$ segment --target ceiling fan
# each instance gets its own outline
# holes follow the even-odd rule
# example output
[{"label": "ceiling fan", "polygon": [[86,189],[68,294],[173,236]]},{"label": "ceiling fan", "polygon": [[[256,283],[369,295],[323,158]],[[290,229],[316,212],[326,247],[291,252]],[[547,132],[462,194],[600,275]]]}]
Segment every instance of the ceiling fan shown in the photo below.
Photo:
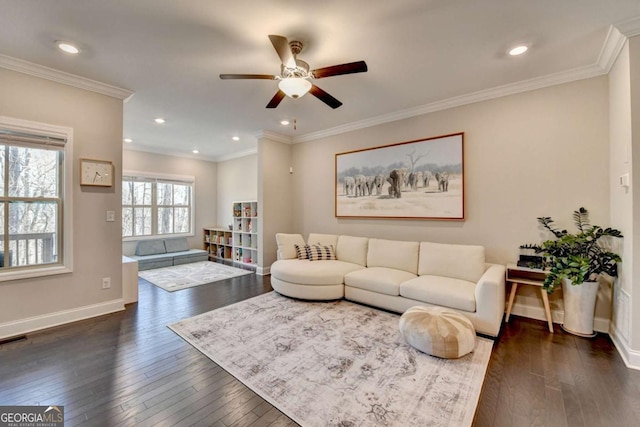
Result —
[{"label": "ceiling fan", "polygon": [[364,61],[360,61],[321,68],[309,71],[309,63],[296,58],[303,48],[303,44],[298,41],[288,41],[286,37],[277,35],[268,35],[269,38],[282,62],[280,75],[252,74],[220,74],[220,79],[256,79],[279,80],[279,90],[265,108],[276,108],[284,98],[288,96],[295,99],[301,97],[308,92],[335,110],[343,104],[331,95],[313,84],[310,80],[340,75],[367,72],[367,66]]}]

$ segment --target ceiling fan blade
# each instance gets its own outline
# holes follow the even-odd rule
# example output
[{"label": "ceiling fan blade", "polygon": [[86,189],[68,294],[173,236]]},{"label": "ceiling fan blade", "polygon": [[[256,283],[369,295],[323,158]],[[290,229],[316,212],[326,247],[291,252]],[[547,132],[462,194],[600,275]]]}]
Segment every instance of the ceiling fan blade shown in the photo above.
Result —
[{"label": "ceiling fan blade", "polygon": [[286,68],[295,69],[297,65],[295,59],[288,42],[287,38],[282,36],[276,35],[270,35],[268,36],[280,59],[282,63]]},{"label": "ceiling fan blade", "polygon": [[323,90],[313,84],[309,92],[310,93],[332,108],[335,109],[341,106],[342,104],[341,102]]},{"label": "ceiling fan blade", "polygon": [[254,74],[220,74],[220,79],[263,79],[272,80],[276,79],[276,76],[272,75]]},{"label": "ceiling fan blade", "polygon": [[278,91],[267,105],[266,108],[276,108],[280,103],[286,95],[283,91],[279,90]]},{"label": "ceiling fan blade", "polygon": [[358,61],[356,62],[348,63],[339,65],[331,66],[318,69],[312,71],[313,76],[317,79],[327,77],[339,75],[350,74],[355,73],[366,72],[368,69],[365,61]]}]

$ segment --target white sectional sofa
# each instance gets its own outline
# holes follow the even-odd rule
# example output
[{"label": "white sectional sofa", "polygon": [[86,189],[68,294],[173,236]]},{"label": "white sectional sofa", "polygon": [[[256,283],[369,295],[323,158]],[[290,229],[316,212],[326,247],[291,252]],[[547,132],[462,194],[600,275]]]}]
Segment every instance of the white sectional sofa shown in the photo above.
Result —
[{"label": "white sectional sofa", "polygon": [[[278,248],[278,259],[271,267],[271,285],[278,293],[295,298],[313,300],[329,300],[343,298],[400,313],[415,305],[448,307],[468,317],[472,322],[477,332],[494,337],[500,332],[505,306],[505,266],[486,263],[484,247],[472,245],[459,245],[388,240],[340,235],[317,234],[311,233],[306,242],[301,235],[278,233],[276,237]],[[302,247],[307,243],[334,247],[336,260],[311,261],[297,258],[296,245]]]}]

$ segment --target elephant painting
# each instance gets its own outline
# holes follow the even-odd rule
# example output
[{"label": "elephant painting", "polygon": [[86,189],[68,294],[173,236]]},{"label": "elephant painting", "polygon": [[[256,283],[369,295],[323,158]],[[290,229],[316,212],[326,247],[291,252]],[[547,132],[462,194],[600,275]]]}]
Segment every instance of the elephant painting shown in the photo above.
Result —
[{"label": "elephant painting", "polygon": [[369,196],[370,196],[373,194],[373,190],[375,187],[375,176],[367,176],[366,179],[366,189]]},{"label": "elephant painting", "polygon": [[403,169],[395,169],[391,171],[391,172],[387,180],[390,184],[389,190],[389,195],[394,198],[401,198],[401,193],[402,187],[405,181],[405,177],[406,171]]},{"label": "elephant painting", "polygon": [[425,188],[429,187],[429,182],[432,177],[433,177],[430,171],[425,171],[423,175],[423,179],[424,185]]},{"label": "elephant painting", "polygon": [[366,183],[366,179],[364,175],[359,174],[354,177],[355,197],[363,196],[365,195]]},{"label": "elephant painting", "polygon": [[422,186],[423,180],[423,172],[417,172],[416,175],[416,188],[420,186]]},{"label": "elephant painting", "polygon": [[348,196],[353,194],[355,185],[355,181],[353,177],[348,176],[344,178],[343,184],[344,188],[344,193],[347,197]]},{"label": "elephant painting", "polygon": [[408,175],[408,186],[412,189],[410,190],[416,191],[417,189],[417,182],[418,184],[417,177],[417,173],[413,172],[410,172]]},{"label": "elephant painting", "polygon": [[436,173],[435,177],[438,184],[438,189],[442,192],[447,192],[448,190],[448,185],[449,175],[446,171],[441,173]]},{"label": "elephant painting", "polygon": [[376,195],[381,195],[382,193],[382,186],[384,185],[385,179],[384,175],[376,175],[374,179],[374,183],[376,191]]}]

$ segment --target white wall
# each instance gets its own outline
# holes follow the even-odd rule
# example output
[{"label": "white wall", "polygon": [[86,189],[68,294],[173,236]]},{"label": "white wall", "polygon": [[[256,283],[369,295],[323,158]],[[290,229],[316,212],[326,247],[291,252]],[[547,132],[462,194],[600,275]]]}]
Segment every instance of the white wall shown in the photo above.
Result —
[{"label": "white wall", "polygon": [[[518,257],[520,244],[541,242],[546,236],[537,225],[536,216],[552,216],[562,227],[572,227],[572,212],[582,206],[590,210],[593,224],[609,225],[609,205],[608,84],[606,75],[420,116],[292,146],[295,175],[293,195],[294,229],[305,234],[311,232],[348,234],[390,239],[482,244],[486,247],[488,261],[500,263],[514,262]],[[407,220],[339,219],[334,217],[334,153],[452,133],[465,131],[465,195],[466,220],[462,222]],[[532,287],[522,287],[516,302],[519,306],[532,307],[542,316],[540,297]],[[608,319],[610,308],[607,300],[598,302],[597,316]],[[559,294],[551,298],[553,308],[560,308]]]},{"label": "white wall", "polygon": [[[640,170],[640,36],[629,39],[629,63],[631,114],[631,129],[632,141],[631,158],[633,170]],[[634,352],[635,366],[640,368],[640,281],[637,276],[640,271],[640,227],[633,227],[632,233],[628,236],[633,238],[633,269],[634,277],[631,291],[630,320],[632,327],[630,339],[631,348]],[[635,174],[632,181],[633,203],[633,224],[640,224],[640,174]]]},{"label": "white wall", "polygon": [[[213,162],[130,150],[124,150],[123,155],[123,166],[124,170],[154,173],[190,176],[195,176],[195,193],[194,197],[195,209],[194,235],[188,238],[190,248],[203,249],[203,228],[216,225],[217,197],[217,164]],[[122,254],[131,255],[135,253],[136,241],[122,242]]]},{"label": "white wall", "polygon": [[239,158],[223,161],[217,163],[217,201],[218,199],[217,211],[217,226],[225,227],[232,224],[233,220],[232,203],[235,201],[250,201],[257,200],[257,189],[258,185],[257,170],[257,154]]},{"label": "white wall", "polygon": [[632,155],[633,157],[631,126],[631,99],[629,51],[628,41],[624,47],[609,74],[610,167],[611,178],[610,183],[610,198],[611,226],[622,231],[625,238],[620,242],[616,242],[616,247],[622,258],[622,262],[619,268],[619,275],[614,292],[614,311],[612,320],[619,336],[628,345],[630,337],[630,298],[633,286],[633,260],[634,256],[633,245],[634,241],[633,236],[633,190],[635,186],[628,188],[620,186],[619,180],[622,175],[629,174],[631,183],[633,180]]},{"label": "white wall", "polygon": [[[66,208],[73,208],[73,273],[0,283],[0,337],[111,311],[122,309],[121,222],[119,214],[121,209],[122,133],[122,101],[114,98],[0,68],[0,115],[37,122],[70,127],[74,130],[73,155],[73,205]],[[110,188],[79,187],[79,161],[81,157],[111,160],[115,166],[116,184]],[[115,222],[105,222],[106,210],[115,210],[118,214]],[[102,277],[111,277],[111,289],[101,290]]]}]

